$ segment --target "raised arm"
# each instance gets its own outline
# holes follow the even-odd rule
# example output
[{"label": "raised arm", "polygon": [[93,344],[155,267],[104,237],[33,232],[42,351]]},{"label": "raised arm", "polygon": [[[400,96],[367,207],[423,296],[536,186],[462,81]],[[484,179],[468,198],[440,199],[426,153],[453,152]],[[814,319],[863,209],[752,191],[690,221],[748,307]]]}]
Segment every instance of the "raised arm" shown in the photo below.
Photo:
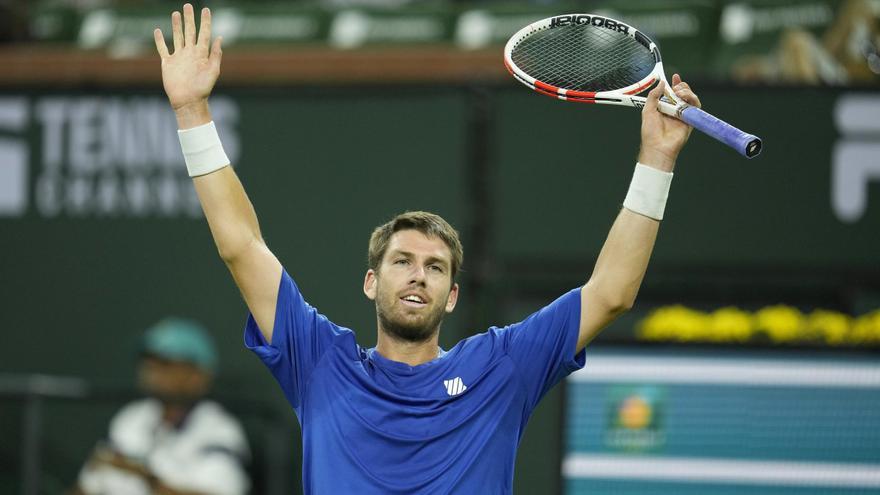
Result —
[{"label": "raised arm", "polygon": [[[603,246],[590,279],[581,290],[581,318],[576,352],[580,352],[600,331],[618,316],[632,307],[648,265],[659,227],[659,220],[630,210],[625,204],[614,223]],[[642,113],[641,146],[638,163],[651,168],[638,171],[644,178],[661,182],[670,180],[677,156],[689,136],[691,128],[679,120],[665,116],[657,110],[658,100],[664,89],[662,84],[651,92]],[[672,83],[675,94],[692,105],[699,107],[700,101],[685,82],[675,73]],[[653,188],[655,184],[640,182],[632,187],[639,186]],[[649,201],[654,191],[649,190],[647,196]]]},{"label": "raised arm", "polygon": [[221,37],[211,42],[211,13],[207,7],[201,11],[201,29],[197,34],[193,6],[185,3],[182,17],[179,11],[172,14],[173,53],[169,53],[161,29],[154,30],[154,38],[161,60],[163,86],[176,115],[189,171],[219,253],[229,269],[249,308],[267,341],[271,341],[277,296],[282,266],[263,241],[254,209],[233,169],[226,160],[215,131],[209,125],[212,121],[208,98],[219,75],[221,59]]}]

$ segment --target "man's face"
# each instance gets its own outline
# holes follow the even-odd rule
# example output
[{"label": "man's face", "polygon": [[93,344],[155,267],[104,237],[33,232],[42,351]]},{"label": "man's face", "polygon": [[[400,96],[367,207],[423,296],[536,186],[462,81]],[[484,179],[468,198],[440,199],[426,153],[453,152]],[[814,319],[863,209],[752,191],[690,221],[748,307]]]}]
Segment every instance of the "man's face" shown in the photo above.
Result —
[{"label": "man's face", "polygon": [[398,339],[419,343],[428,339],[437,331],[445,313],[451,313],[457,301],[458,285],[452,283],[451,250],[441,239],[427,236],[417,230],[401,230],[392,235],[378,271],[368,270],[364,284],[364,292],[370,299],[375,301],[380,328]]},{"label": "man's face", "polygon": [[142,390],[148,394],[166,403],[185,404],[194,402],[206,394],[210,386],[211,380],[211,375],[194,365],[186,362],[172,361],[153,356],[145,356],[141,361],[138,373],[139,384]]}]

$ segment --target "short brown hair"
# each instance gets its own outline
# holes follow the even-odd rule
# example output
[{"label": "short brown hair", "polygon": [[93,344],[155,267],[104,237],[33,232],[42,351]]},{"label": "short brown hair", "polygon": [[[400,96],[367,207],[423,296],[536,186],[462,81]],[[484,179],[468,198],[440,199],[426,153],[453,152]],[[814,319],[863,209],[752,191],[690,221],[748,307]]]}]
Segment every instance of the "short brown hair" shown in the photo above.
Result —
[{"label": "short brown hair", "polygon": [[429,212],[421,211],[409,211],[400,214],[384,224],[374,229],[370,239],[368,251],[368,265],[370,269],[377,271],[387,249],[392,235],[400,230],[416,230],[429,237],[436,237],[440,239],[449,247],[452,257],[451,275],[454,279],[463,262],[463,251],[458,232],[440,216]]}]

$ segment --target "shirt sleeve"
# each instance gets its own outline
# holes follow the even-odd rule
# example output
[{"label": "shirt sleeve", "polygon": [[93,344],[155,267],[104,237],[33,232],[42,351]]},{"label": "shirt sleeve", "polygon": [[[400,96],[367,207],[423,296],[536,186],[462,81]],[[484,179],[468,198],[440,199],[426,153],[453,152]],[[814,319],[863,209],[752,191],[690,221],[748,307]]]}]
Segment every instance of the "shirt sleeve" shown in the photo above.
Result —
[{"label": "shirt sleeve", "polygon": [[505,350],[514,363],[525,386],[529,410],[533,409],[545,394],[557,383],[570,373],[583,367],[585,363],[585,349],[575,354],[579,331],[581,304],[581,292],[579,287],[570,291],[522,321],[499,330],[499,336],[503,339]]},{"label": "shirt sleeve", "polygon": [[299,408],[312,372],[328,348],[342,335],[351,331],[335,325],[304,300],[297,286],[287,272],[283,269],[279,288],[271,344],[265,340],[252,314],[248,315],[244,336],[245,346],[255,353],[272,373],[282,388],[288,400],[295,409]]}]

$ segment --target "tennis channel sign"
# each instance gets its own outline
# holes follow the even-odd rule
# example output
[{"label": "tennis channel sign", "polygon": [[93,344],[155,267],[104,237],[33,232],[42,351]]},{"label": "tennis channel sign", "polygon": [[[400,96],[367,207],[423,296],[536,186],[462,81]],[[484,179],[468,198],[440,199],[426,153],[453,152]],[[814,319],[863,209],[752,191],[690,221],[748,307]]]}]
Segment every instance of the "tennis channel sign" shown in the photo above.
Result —
[{"label": "tennis channel sign", "polygon": [[[28,96],[0,96],[0,217],[15,218],[33,214],[46,218],[177,217],[199,218],[201,212],[183,164],[175,131],[176,123],[165,98],[160,96],[84,96],[62,95]],[[830,158],[829,207],[835,218],[846,225],[864,221],[874,184],[880,181],[880,126],[876,117],[880,112],[880,95],[869,93],[854,93],[840,95],[835,101],[830,115],[840,136],[833,145]],[[233,163],[240,163],[239,104],[229,95],[212,98],[212,109],[226,149]]]},{"label": "tennis channel sign", "polygon": [[[186,173],[176,134],[176,120],[165,99],[157,96],[98,97],[94,96],[50,96],[33,98],[23,97],[0,97],[0,217],[22,217],[32,212],[44,218],[69,217],[75,218],[114,217],[200,218],[202,214],[190,180]],[[232,98],[218,97],[212,100],[212,111],[230,159],[236,164],[240,154],[240,143],[237,132],[239,109]]]}]

